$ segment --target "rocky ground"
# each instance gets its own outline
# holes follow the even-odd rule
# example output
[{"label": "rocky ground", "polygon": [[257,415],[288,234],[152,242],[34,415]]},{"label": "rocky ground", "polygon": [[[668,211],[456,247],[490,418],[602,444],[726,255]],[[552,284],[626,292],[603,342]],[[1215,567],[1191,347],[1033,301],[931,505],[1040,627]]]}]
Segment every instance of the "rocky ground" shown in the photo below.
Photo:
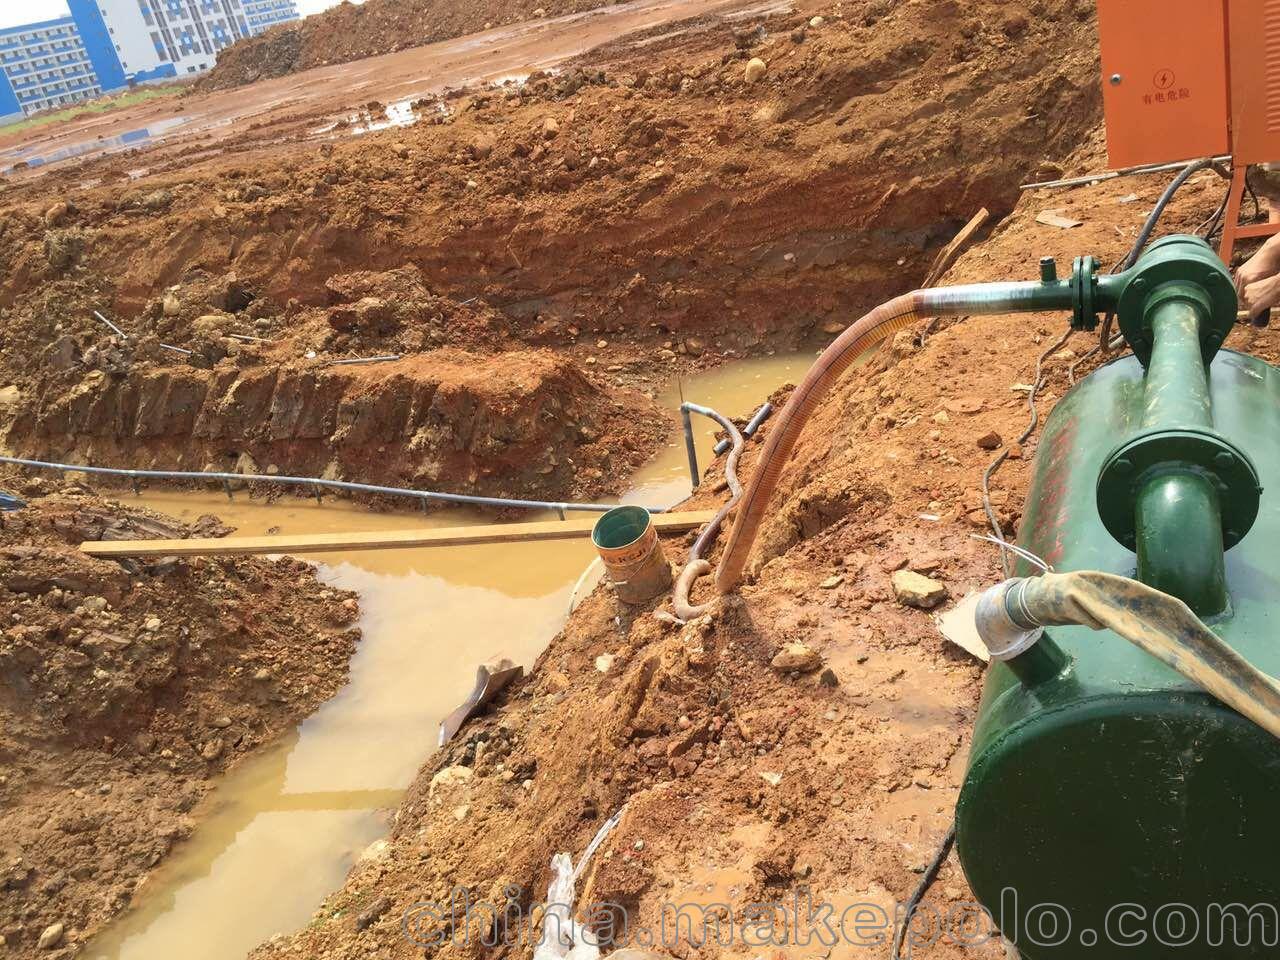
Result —
[{"label": "rocky ground", "polygon": [[322,587],[307,564],[290,559],[169,559],[125,564],[88,558],[76,549],[83,540],[224,535],[229,531],[211,516],[191,526],[99,498],[79,484],[7,478],[2,486],[27,500],[26,509],[0,515],[0,885],[0,944],[9,956],[73,956],[105,921],[126,908],[152,868],[190,832],[218,775],[291,728],[341,687],[359,632],[351,627],[358,611],[355,595]]}]

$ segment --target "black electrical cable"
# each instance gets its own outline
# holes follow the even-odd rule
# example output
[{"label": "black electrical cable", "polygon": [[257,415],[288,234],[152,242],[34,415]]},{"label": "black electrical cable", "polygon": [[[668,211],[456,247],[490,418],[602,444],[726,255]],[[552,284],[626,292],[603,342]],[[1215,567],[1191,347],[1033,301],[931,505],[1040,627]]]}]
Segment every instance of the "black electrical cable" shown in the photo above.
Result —
[{"label": "black electrical cable", "polygon": [[1164,211],[1176,193],[1192,175],[1213,166],[1214,161],[1208,157],[1190,163],[1174,178],[1164,192],[1149,215],[1128,255],[1122,260],[1116,272],[1127,270],[1135,264],[1149,241]]},{"label": "black electrical cable", "polygon": [[941,843],[933,859],[926,868],[919,884],[911,897],[905,905],[902,922],[895,932],[891,956],[892,960],[901,960],[901,950],[914,915],[924,897],[936,880],[941,868],[953,849],[956,838],[956,828],[954,823]]},{"label": "black electrical cable", "polygon": [[1262,207],[1258,196],[1253,186],[1246,169],[1244,182],[1247,193],[1254,207],[1254,219],[1262,217]]},{"label": "black electrical cable", "polygon": [[[1197,228],[1196,233],[1207,242],[1211,242],[1215,233],[1224,226],[1223,219],[1229,203],[1233,186],[1229,183],[1226,195],[1214,214]],[[1246,172],[1245,181],[1246,190],[1254,209],[1253,220],[1264,216],[1260,201],[1252,182]]]},{"label": "black electrical cable", "polygon": [[1213,236],[1223,224],[1223,219],[1230,200],[1231,187],[1229,184],[1227,193],[1213,215],[1203,223],[1196,231],[1206,242],[1210,242]]}]

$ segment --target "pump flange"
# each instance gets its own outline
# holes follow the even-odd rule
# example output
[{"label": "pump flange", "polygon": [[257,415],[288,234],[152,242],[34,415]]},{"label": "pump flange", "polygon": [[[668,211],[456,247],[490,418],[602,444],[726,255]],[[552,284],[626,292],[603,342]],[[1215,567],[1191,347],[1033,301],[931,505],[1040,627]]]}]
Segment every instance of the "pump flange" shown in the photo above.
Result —
[{"label": "pump flange", "polygon": [[1097,272],[1099,268],[1099,261],[1094,256],[1081,256],[1074,259],[1072,274],[1069,284],[1073,302],[1073,314],[1071,324],[1074,330],[1093,331],[1098,325],[1098,310],[1096,304],[1098,285]]},{"label": "pump flange", "polygon": [[1120,329],[1132,350],[1145,368],[1149,363],[1153,345],[1150,317],[1155,301],[1168,293],[1175,284],[1184,296],[1190,294],[1202,299],[1206,318],[1200,328],[1201,352],[1206,367],[1224,342],[1236,321],[1238,298],[1229,271],[1208,245],[1197,237],[1173,236],[1154,242],[1133,268],[1111,281],[1119,286],[1116,307]]},{"label": "pump flange", "polygon": [[1106,457],[1098,478],[1096,492],[1099,516],[1109,533],[1126,548],[1133,549],[1136,542],[1135,506],[1143,484],[1156,471],[1169,468],[1192,469],[1207,475],[1218,492],[1222,515],[1223,549],[1231,549],[1245,537],[1257,519],[1262,491],[1257,470],[1249,456],[1218,433],[1210,430],[1156,428],[1127,439]]}]

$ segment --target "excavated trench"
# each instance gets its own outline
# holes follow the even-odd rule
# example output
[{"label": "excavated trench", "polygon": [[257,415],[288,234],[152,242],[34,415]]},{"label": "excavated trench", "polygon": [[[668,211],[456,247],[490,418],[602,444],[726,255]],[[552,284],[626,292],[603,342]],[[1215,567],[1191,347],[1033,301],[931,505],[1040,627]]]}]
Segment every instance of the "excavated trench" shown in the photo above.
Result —
[{"label": "excavated trench", "polygon": [[368,365],[201,370],[189,367],[160,367],[116,378],[95,370],[52,401],[22,406],[9,431],[9,445],[25,454],[53,461],[149,469],[257,474],[286,472],[297,475],[503,496],[596,494],[608,485],[599,471],[585,474],[607,451],[594,448],[600,438],[613,439],[624,462],[649,453],[651,432],[618,430],[618,420],[639,415],[657,426],[662,414],[642,397],[624,393],[627,404],[605,394],[567,359],[540,352],[521,356],[476,357],[454,352]]},{"label": "excavated trench", "polygon": [[[0,322],[0,447],[18,455],[112,466],[300,474],[500,496],[676,502],[687,490],[682,449],[669,435],[678,394],[664,386],[674,372],[686,376],[684,396],[740,418],[808,365],[786,351],[823,344],[871,305],[914,285],[955,230],[983,205],[999,220],[1017,201],[1017,184],[1075,147],[1098,114],[1090,3],[1050,0],[1032,20],[1010,4],[928,0],[913,5],[871,1],[794,41],[810,15],[779,14],[747,49],[724,24],[613,44],[560,74],[452,98],[447,120],[364,135],[314,134],[355,92],[213,144],[171,142],[150,147],[142,180],[131,180],[139,158],[98,157],[10,184],[0,196]],[[132,912],[90,946],[87,956],[144,960],[179,955],[231,960],[274,934],[300,928],[361,855],[377,858],[389,816],[435,742],[435,724],[466,692],[476,663],[498,653],[529,664],[564,623],[567,595],[592,553],[582,544],[319,557],[326,581],[361,592],[363,640],[347,687],[277,748],[251,757],[218,788],[197,832],[137,891]],[[215,512],[248,533],[350,530],[474,520],[455,509],[414,518],[284,500],[271,505],[149,490],[143,502],[179,516]],[[847,512],[851,485],[819,482],[785,520],[805,537]],[[757,53],[770,62],[766,82],[744,83],[744,61]],[[340,367],[335,361],[390,353],[399,361]],[[121,325],[129,338],[111,337],[93,310]],[[634,473],[657,450],[658,467]]]},{"label": "excavated trench", "polygon": [[[438,722],[466,695],[478,663],[499,655],[529,665],[565,622],[572,588],[595,554],[586,540],[565,542],[326,554],[317,558],[324,582],[360,593],[362,638],[347,686],[280,744],[238,766],[217,789],[194,836],[160,867],[135,898],[134,909],[86,949],[92,960],[158,960],[179,955],[197,960],[233,960],[278,932],[287,932],[306,923],[323,896],[338,887],[357,858],[377,858],[391,812],[435,744]],[[473,512],[454,508],[423,517],[296,501],[267,504],[215,494],[151,492],[127,499],[179,518],[215,513],[242,534],[357,531],[481,522]],[[678,406],[679,394],[725,410],[749,412],[782,383],[797,379],[808,365],[808,355],[787,355],[730,364],[662,391],[663,405]],[[672,435],[655,458],[631,479],[625,501],[658,506],[673,505],[689,493],[688,469],[682,436]],[[707,463],[714,440],[714,424],[696,422],[700,458]]]}]

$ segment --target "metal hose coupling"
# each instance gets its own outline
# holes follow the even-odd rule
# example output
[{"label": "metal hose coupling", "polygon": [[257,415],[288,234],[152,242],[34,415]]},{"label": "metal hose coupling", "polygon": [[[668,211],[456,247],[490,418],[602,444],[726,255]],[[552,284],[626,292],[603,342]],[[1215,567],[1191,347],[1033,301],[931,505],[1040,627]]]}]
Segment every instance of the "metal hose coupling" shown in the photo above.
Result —
[{"label": "metal hose coupling", "polygon": [[977,632],[987,648],[992,660],[1006,662],[1020,656],[1040,641],[1044,633],[1043,627],[1027,609],[1023,593],[1031,578],[1013,578],[989,588],[980,596],[975,614]]}]

